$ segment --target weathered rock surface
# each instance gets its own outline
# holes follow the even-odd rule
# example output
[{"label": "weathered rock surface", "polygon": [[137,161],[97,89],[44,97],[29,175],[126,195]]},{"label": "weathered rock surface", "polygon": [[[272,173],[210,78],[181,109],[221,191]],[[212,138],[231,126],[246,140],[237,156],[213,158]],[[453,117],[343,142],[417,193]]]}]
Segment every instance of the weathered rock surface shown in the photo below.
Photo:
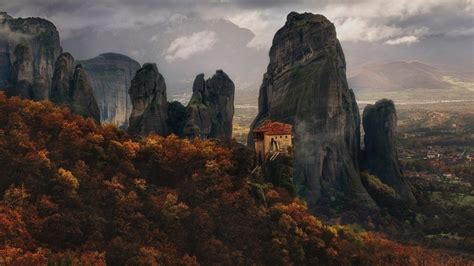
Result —
[{"label": "weathered rock surface", "polygon": [[410,188],[404,178],[399,164],[396,146],[396,130],[397,118],[395,106],[392,100],[383,99],[378,101],[373,105],[367,105],[364,110],[363,115],[363,125],[365,133],[364,137],[365,149],[365,160],[369,173],[375,175],[385,184],[391,187],[395,190],[398,199],[409,203],[415,203],[415,198]]},{"label": "weathered rock surface", "polygon": [[62,53],[57,59],[55,64],[55,68],[52,81],[52,85],[50,94],[49,98],[53,103],[58,104],[68,104],[70,100],[69,97],[69,93],[71,82],[74,72],[74,59],[70,53]]},{"label": "weathered rock surface", "polygon": [[232,132],[234,109],[234,105],[235,85],[225,72],[221,70],[217,70],[213,77],[206,81],[203,74],[197,75],[193,85],[193,95],[187,107],[187,118],[183,132],[187,136],[192,138],[197,137],[205,139],[210,138],[218,139],[227,145],[230,145],[232,137]]},{"label": "weathered rock surface", "polygon": [[19,97],[30,99],[34,97],[33,88],[34,90],[33,57],[32,52],[30,48],[25,44],[18,44],[15,49],[14,55],[16,60],[13,64],[12,68],[11,81],[9,88],[8,94],[10,95],[21,96]]},{"label": "weathered rock surface", "polygon": [[39,18],[13,18],[4,12],[0,12],[0,88],[6,89],[9,95],[38,100],[48,99],[48,97],[54,70],[55,59],[61,54],[62,50],[60,45],[59,34],[54,24],[46,20]]},{"label": "weathered rock surface", "polygon": [[62,53],[57,59],[54,73],[52,81],[52,86],[50,96],[51,101],[57,104],[65,104],[70,108],[72,112],[79,114],[86,117],[90,117],[99,123],[100,121],[100,111],[94,96],[91,83],[85,71],[80,64],[74,67],[74,59],[70,53]]},{"label": "weathered rock surface", "polygon": [[204,102],[208,102],[204,98],[208,99],[208,92],[206,88],[206,82],[204,78],[204,74],[198,74],[195,79],[193,85],[193,94],[189,103],[186,109],[187,117],[183,131],[184,135],[191,138],[197,138],[207,139],[211,131],[212,123],[212,111],[209,106]]},{"label": "weathered rock surface", "polygon": [[113,53],[106,53],[87,60],[78,61],[87,73],[91,81],[94,93],[100,110],[101,122],[112,123],[118,126],[126,127],[132,110],[132,106],[128,91],[131,85],[131,81],[136,73],[140,68],[140,64],[134,60],[124,55]]},{"label": "weathered rock surface", "polygon": [[133,109],[132,110],[129,120],[128,132],[133,135],[141,135],[143,136],[152,133],[164,136],[168,134],[167,119],[168,106],[165,80],[158,70],[156,64],[145,63],[142,68],[137,71],[135,76],[132,80],[129,92]]},{"label": "weathered rock surface", "polygon": [[[323,16],[308,13],[300,14],[293,12],[288,15],[286,24],[276,33],[270,52],[270,61],[260,89],[259,102],[259,112],[251,127],[252,129],[258,126],[267,119],[288,123],[294,126],[295,142],[294,181],[297,193],[307,200],[311,208],[315,207],[318,200],[352,200],[358,202],[360,207],[377,208],[376,204],[368,194],[360,179],[358,157],[360,150],[360,135],[358,107],[352,92],[348,87],[345,73],[346,67],[344,55],[333,24]],[[253,146],[252,136],[249,134],[249,145]]]}]

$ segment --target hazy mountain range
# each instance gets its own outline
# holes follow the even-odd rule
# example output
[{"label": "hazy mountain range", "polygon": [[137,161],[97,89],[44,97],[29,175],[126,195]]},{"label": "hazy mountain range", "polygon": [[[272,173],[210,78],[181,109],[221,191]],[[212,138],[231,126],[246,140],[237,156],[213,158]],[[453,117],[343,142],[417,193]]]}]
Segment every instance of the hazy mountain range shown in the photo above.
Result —
[{"label": "hazy mountain range", "polygon": [[399,91],[418,89],[429,89],[438,90],[458,88],[474,89],[474,72],[470,72],[461,70],[454,70],[447,67],[439,67],[416,61],[396,61],[392,62],[375,64],[368,64],[355,69],[348,73],[348,81],[351,87],[358,91],[376,91],[380,92]]}]

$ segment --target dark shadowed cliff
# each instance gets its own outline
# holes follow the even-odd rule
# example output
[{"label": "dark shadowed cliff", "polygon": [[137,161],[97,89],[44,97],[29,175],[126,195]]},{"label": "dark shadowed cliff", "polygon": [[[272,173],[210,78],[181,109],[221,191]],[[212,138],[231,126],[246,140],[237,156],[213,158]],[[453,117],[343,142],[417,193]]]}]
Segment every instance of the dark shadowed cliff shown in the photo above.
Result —
[{"label": "dark shadowed cliff", "polygon": [[81,65],[74,66],[74,59],[70,53],[62,53],[56,61],[54,75],[52,81],[52,86],[49,98],[56,104],[65,104],[70,108],[72,112],[79,114],[83,116],[93,118],[95,121],[100,122],[100,111],[93,93],[92,86],[87,74],[84,70]]},{"label": "dark shadowed cliff", "polygon": [[165,81],[163,77],[159,72],[156,64],[146,63],[141,69],[137,71],[135,77],[133,78],[129,92],[133,109],[132,110],[129,120],[128,132],[133,135],[145,135],[153,133],[163,136],[168,135],[167,122],[167,117],[168,107]]},{"label": "dark shadowed cliff", "polygon": [[377,101],[374,105],[367,105],[364,110],[363,117],[365,153],[365,159],[369,173],[375,175],[385,184],[393,188],[396,193],[397,199],[409,203],[415,203],[415,198],[410,188],[403,177],[400,167],[396,147],[396,131],[397,117],[394,103],[390,100],[385,99]]}]

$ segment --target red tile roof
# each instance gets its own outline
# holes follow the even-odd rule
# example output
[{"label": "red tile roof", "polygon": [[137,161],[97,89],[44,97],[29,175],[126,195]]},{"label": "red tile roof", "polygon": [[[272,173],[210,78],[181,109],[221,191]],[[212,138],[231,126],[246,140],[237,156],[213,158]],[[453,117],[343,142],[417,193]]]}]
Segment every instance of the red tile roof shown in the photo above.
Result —
[{"label": "red tile roof", "polygon": [[267,120],[257,128],[252,131],[255,133],[262,133],[265,135],[291,135],[292,133],[292,125],[274,121],[268,120]]}]

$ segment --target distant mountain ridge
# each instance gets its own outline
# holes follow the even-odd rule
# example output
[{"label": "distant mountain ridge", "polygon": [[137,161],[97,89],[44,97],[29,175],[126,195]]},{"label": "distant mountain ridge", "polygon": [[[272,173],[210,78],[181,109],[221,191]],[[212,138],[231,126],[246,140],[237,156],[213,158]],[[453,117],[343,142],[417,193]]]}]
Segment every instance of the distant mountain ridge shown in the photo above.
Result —
[{"label": "distant mountain ridge", "polygon": [[412,89],[428,89],[439,90],[450,89],[454,87],[460,87],[467,86],[474,81],[472,72],[465,71],[455,71],[438,67],[417,61],[393,61],[395,62],[370,64],[363,66],[353,71],[349,76],[348,81],[350,86],[357,91],[374,90],[382,92],[407,90]]}]

